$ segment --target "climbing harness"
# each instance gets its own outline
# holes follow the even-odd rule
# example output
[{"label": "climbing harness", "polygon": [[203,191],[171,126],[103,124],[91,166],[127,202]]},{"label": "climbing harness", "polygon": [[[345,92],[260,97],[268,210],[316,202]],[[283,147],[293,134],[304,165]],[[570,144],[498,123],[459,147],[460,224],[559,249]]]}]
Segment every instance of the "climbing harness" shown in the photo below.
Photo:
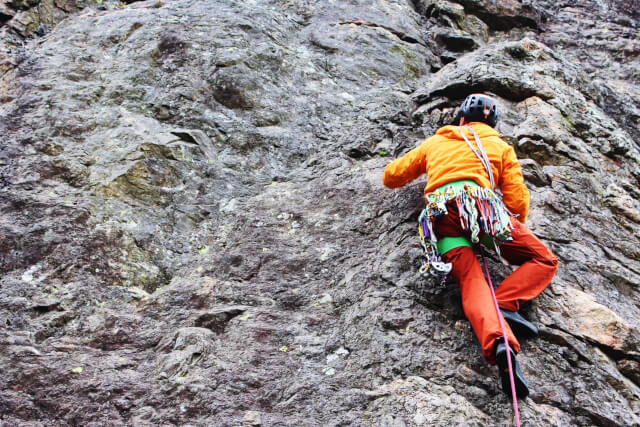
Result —
[{"label": "climbing harness", "polygon": [[480,251],[487,280],[491,293],[493,299],[494,305],[501,329],[506,350],[509,373],[510,384],[513,404],[516,427],[520,427],[520,422],[518,406],[515,386],[515,382],[512,363],[511,360],[511,352],[506,330],[504,324],[504,323],[495,294],[491,278],[488,268],[483,249],[481,247]]},{"label": "climbing harness", "polygon": [[510,217],[515,215],[509,211],[499,196],[494,193],[495,182],[488,157],[476,132],[471,127],[466,126],[472,133],[477,145],[477,150],[458,127],[459,132],[486,169],[491,183],[491,189],[481,187],[472,181],[458,181],[439,188],[425,196],[426,207],[422,212],[418,220],[420,241],[425,259],[420,269],[421,273],[426,276],[434,276],[441,279],[441,284],[445,283],[447,274],[451,271],[451,264],[443,262],[438,247],[438,241],[433,230],[434,221],[448,212],[447,205],[453,201],[458,209],[462,230],[470,233],[471,244],[476,244],[480,242],[481,233],[490,237],[496,252],[500,255],[498,243],[512,241],[511,232],[512,226]]},{"label": "climbing harness", "polygon": [[439,277],[446,276],[451,270],[451,265],[442,261],[438,248],[438,241],[433,230],[433,226],[435,219],[447,214],[447,204],[453,200],[458,209],[462,230],[470,232],[472,244],[479,243],[481,232],[490,236],[497,249],[496,241],[500,243],[511,240],[511,230],[510,213],[496,194],[491,190],[465,183],[463,187],[458,189],[451,185],[435,191],[426,195],[426,206],[419,218],[419,234],[425,260],[420,270],[423,275],[430,275]]}]

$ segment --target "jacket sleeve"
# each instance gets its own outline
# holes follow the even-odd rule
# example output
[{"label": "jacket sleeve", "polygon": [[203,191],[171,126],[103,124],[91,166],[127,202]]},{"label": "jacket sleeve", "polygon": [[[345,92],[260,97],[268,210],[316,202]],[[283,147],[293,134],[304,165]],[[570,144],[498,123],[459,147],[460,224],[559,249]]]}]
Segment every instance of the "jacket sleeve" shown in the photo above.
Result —
[{"label": "jacket sleeve", "polygon": [[383,181],[384,185],[390,188],[397,188],[402,186],[417,178],[424,173],[426,173],[426,152],[427,144],[429,140],[427,139],[418,146],[401,157],[396,159],[387,165],[383,174]]},{"label": "jacket sleeve", "polygon": [[519,215],[518,219],[524,223],[528,215],[530,200],[530,194],[524,182],[522,171],[513,148],[509,145],[502,158],[503,166],[502,175],[500,181],[500,187],[503,197],[503,201],[508,209],[515,214]]}]

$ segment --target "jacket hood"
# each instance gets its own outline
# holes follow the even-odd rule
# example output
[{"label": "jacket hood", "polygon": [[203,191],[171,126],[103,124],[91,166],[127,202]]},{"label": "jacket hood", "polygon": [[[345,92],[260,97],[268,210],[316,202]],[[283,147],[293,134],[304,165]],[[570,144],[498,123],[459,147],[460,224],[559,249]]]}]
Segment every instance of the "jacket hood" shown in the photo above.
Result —
[{"label": "jacket hood", "polygon": [[[469,126],[477,133],[480,138],[484,138],[492,136],[498,136],[499,138],[499,133],[495,129],[488,125],[484,123],[480,122],[474,122],[467,124]],[[458,130],[458,126],[449,125],[441,128],[437,130],[436,134],[445,137],[449,139],[454,139],[463,140],[463,139]],[[474,139],[471,133],[463,128],[463,130],[469,138]]]}]

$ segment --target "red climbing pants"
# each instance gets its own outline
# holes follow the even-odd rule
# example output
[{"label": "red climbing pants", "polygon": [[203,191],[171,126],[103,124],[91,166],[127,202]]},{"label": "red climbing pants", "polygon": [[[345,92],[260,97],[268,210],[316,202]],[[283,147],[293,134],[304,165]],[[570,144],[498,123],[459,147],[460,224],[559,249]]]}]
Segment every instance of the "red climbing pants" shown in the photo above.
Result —
[{"label": "red climbing pants", "polygon": [[[519,266],[515,271],[502,281],[495,291],[499,307],[511,311],[518,311],[521,303],[531,300],[540,294],[552,280],[558,265],[558,261],[551,251],[523,224],[513,217],[512,222],[514,227],[512,231],[513,241],[500,244],[500,251],[503,258],[511,264]],[[482,348],[483,355],[489,364],[495,364],[494,346],[496,339],[502,336],[502,332],[490,291],[479,261],[471,247],[464,246],[452,249],[443,255],[443,261],[452,263],[452,275],[459,284],[464,312],[470,322]],[[438,218],[434,224],[434,230],[438,238],[449,236],[463,236],[470,237],[468,233],[462,230],[456,207],[449,205],[448,214]],[[517,353],[520,348],[519,343],[513,334],[506,321],[503,320],[510,344]]]}]

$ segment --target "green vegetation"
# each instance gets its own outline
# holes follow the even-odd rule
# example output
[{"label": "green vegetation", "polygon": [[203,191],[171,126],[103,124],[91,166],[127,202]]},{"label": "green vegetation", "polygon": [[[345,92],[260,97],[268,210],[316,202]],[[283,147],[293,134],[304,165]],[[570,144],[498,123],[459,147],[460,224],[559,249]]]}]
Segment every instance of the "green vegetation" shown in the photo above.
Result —
[{"label": "green vegetation", "polygon": [[409,50],[406,46],[398,45],[394,45],[390,50],[392,53],[401,55],[403,59],[404,65],[407,71],[403,77],[413,79],[420,77],[422,73],[419,66],[419,61],[415,54]]}]

